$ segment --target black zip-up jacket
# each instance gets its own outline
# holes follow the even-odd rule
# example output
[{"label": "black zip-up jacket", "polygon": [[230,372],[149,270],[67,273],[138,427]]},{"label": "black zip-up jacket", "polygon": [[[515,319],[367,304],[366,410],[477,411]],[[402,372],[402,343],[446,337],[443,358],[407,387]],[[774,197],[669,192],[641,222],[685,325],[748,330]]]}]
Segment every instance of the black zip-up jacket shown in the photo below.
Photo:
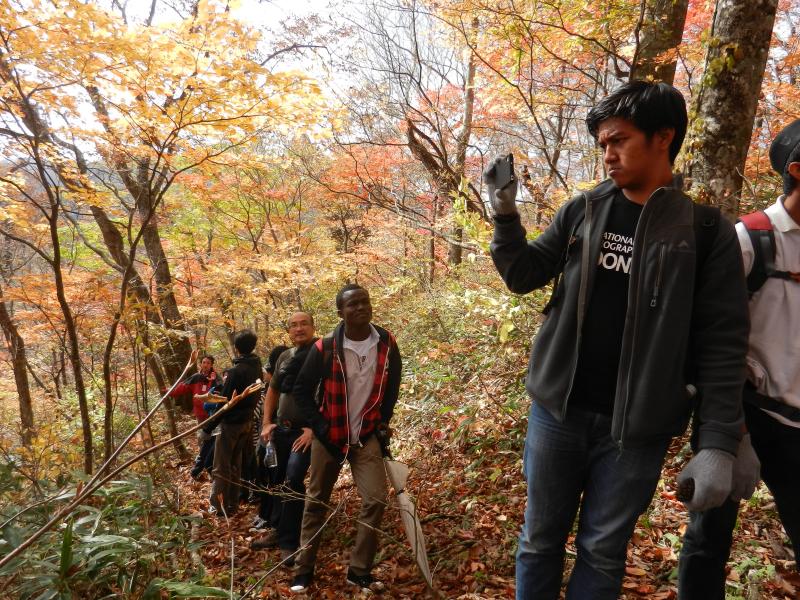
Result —
[{"label": "black zip-up jacket", "polygon": [[[235,392],[241,392],[258,379],[262,377],[262,366],[260,358],[252,353],[233,359],[233,367],[229,370],[222,394],[230,400]],[[238,424],[244,423],[252,419],[256,404],[260,398],[259,393],[254,393],[239,401],[230,411],[222,415],[221,423]]]},{"label": "black zip-up jacket", "polygon": [[[612,437],[620,447],[683,434],[694,409],[697,449],[716,448],[736,454],[742,423],[741,392],[744,380],[749,327],[748,302],[740,249],[733,225],[722,217],[714,241],[702,265],[697,265],[693,202],[677,188],[660,188],[646,201],[636,229],[629,281],[628,301],[612,421]],[[530,243],[518,217],[497,217],[491,252],[495,265],[511,291],[523,294],[548,284],[564,265],[560,286],[532,347],[526,386],[529,395],[561,422],[565,417],[580,348],[582,323],[591,293],[603,235],[613,199],[619,189],[609,180],[567,202],[556,214],[551,225]],[[695,385],[699,392],[693,399],[687,392],[687,382]]]}]

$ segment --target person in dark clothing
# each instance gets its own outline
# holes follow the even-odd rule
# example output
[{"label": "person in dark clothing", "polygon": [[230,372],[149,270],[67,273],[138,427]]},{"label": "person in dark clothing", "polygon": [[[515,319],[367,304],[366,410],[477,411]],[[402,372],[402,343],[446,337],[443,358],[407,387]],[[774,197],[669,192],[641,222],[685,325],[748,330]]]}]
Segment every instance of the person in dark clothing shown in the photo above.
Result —
[{"label": "person in dark clothing", "polygon": [[[741,436],[742,414],[741,397],[749,323],[742,261],[733,225],[718,214],[697,206],[675,185],[671,169],[688,127],[684,97],[668,84],[634,81],[620,87],[588,112],[587,129],[598,141],[610,179],[564,205],[541,235],[529,243],[516,206],[516,179],[497,189],[497,160],[483,173],[494,212],[495,232],[490,251],[497,269],[511,291],[525,294],[559,277],[531,353],[526,387],[532,401],[522,462],[529,493],[516,561],[516,597],[520,600],[551,600],[559,597],[567,538],[578,515],[576,540],[577,558],[567,586],[566,599],[608,600],[618,597],[625,567],[627,545],[637,520],[652,499],[671,438],[684,432],[693,413],[696,452],[679,477],[679,481],[693,479],[696,491],[686,507],[701,511],[723,503],[731,490],[733,464]],[[690,382],[700,391],[694,399],[687,391]]]},{"label": "person in dark clothing", "polygon": [[[210,512],[215,513],[224,510],[228,516],[237,513],[239,500],[240,469],[244,444],[251,442],[249,437],[254,408],[259,396],[254,393],[242,399],[234,406],[220,416],[220,433],[217,437],[215,445],[210,502]],[[243,392],[248,386],[260,380],[262,373],[261,359],[253,353],[257,340],[256,335],[247,329],[235,335],[234,346],[237,356],[234,360],[221,394],[230,400],[234,394]]]},{"label": "person in dark clothing", "polygon": [[[794,550],[795,570],[800,570],[800,419],[800,346],[795,335],[800,329],[800,120],[796,120],[777,135],[770,148],[770,159],[774,170],[784,179],[784,194],[761,213],[765,220],[763,234],[774,243],[774,257],[763,244],[764,236],[752,240],[746,224],[749,218],[743,215],[736,227],[752,295],[749,306],[752,321],[747,362],[747,378],[743,394],[747,432],[742,439],[734,469],[734,487],[729,499],[720,507],[703,512],[691,512],[680,553],[678,576],[678,595],[680,600],[725,600],[726,570],[740,503],[752,495],[761,475],[772,495],[784,529]],[[751,283],[760,266],[766,271],[759,285]],[[795,573],[784,577],[796,586],[800,582],[800,577]]]},{"label": "person in dark clothing", "polygon": [[[263,530],[276,530],[280,514],[278,510],[273,511],[273,506],[278,500],[266,489],[273,484],[273,469],[266,468],[264,461],[266,450],[266,444],[261,438],[261,432],[263,417],[263,410],[267,388],[256,407],[254,414],[257,438],[255,468],[255,485],[259,502],[259,510],[251,525],[256,529]],[[269,385],[275,373],[278,360],[282,353],[289,348],[284,345],[278,345],[273,348],[268,357],[264,370],[265,384]]]},{"label": "person in dark clothing", "polygon": [[292,557],[299,545],[301,525],[306,491],[305,479],[310,463],[310,450],[312,434],[307,422],[297,407],[292,393],[293,385],[315,340],[313,316],[305,312],[296,312],[288,319],[288,332],[294,347],[285,351],[278,359],[275,375],[272,379],[266,397],[260,438],[266,443],[271,440],[277,453],[277,464],[273,469],[272,487],[273,497],[276,503],[273,508],[278,513],[276,529],[253,541],[251,547],[255,549],[278,546],[283,560],[289,565],[293,563]]},{"label": "person in dark clothing", "polygon": [[[402,364],[399,350],[393,334],[372,324],[372,307],[368,291],[356,284],[348,284],[337,294],[336,303],[341,322],[331,334],[313,344],[293,388],[294,401],[313,432],[310,474],[300,536],[302,550],[296,558],[297,572],[290,589],[296,593],[304,592],[311,584],[330,497],[344,461],[348,460],[361,501],[355,544],[350,556],[347,582],[362,588],[381,587],[370,575],[378,543],[378,531],[387,499],[387,487],[379,436],[386,439],[400,387]],[[317,402],[317,389],[321,392],[321,402]]]},{"label": "person in dark clothing", "polygon": [[[215,358],[210,355],[204,355],[201,360],[198,372],[176,386],[169,395],[176,398],[185,394],[191,394],[193,407],[192,411],[199,424],[208,418],[208,413],[204,410],[202,401],[199,397],[209,392],[218,382],[217,374],[214,369]],[[192,479],[197,479],[204,470],[210,470],[213,463],[213,440],[210,436],[204,435],[202,431],[198,431],[199,451],[194,464],[190,472]]]}]

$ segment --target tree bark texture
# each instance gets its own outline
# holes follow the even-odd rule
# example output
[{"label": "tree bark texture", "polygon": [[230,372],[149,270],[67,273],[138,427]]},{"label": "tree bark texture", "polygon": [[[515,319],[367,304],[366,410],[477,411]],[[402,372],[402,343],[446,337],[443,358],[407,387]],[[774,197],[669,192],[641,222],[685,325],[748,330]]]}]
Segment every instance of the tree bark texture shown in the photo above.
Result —
[{"label": "tree bark texture", "polygon": [[677,49],[681,42],[689,4],[689,0],[646,0],[645,4],[642,24],[639,35],[639,41],[631,72],[630,79],[662,81],[669,84],[673,84],[677,63]]},{"label": "tree bark texture", "polygon": [[[177,329],[184,330],[184,323],[173,290],[174,282],[172,278],[167,257],[161,241],[156,216],[148,219],[148,215],[155,209],[149,191],[141,189],[141,194],[137,199],[137,208],[141,219],[145,222],[143,226],[143,240],[153,271],[156,284],[158,304],[166,330],[166,342],[169,348],[163,360],[164,369],[169,380],[173,380],[179,376],[182,371],[182,366],[191,354],[191,345],[186,336],[174,336],[170,330]],[[143,165],[139,169],[146,169]]]},{"label": "tree bark texture", "polygon": [[32,437],[34,425],[34,418],[30,388],[27,371],[27,361],[24,340],[20,335],[5,302],[0,299],[0,322],[10,355],[18,396],[21,426],[21,440],[24,445],[30,444]]},{"label": "tree bark texture", "polygon": [[703,77],[691,118],[686,171],[691,192],[699,202],[720,206],[724,214],[732,218],[737,215],[746,157],[751,139],[754,120],[769,49],[778,0],[718,0],[714,17]]}]

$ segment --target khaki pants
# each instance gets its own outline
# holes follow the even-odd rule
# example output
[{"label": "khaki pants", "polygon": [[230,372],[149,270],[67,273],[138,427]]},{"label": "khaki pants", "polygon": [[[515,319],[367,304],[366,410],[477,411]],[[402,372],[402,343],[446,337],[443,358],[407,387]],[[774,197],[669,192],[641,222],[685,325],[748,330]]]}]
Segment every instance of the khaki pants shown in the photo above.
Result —
[{"label": "khaki pants", "polygon": [[253,443],[250,436],[252,422],[248,421],[240,424],[221,423],[221,432],[217,437],[214,450],[214,455],[210,501],[211,506],[219,510],[221,509],[219,500],[220,494],[223,499],[223,504],[226,514],[230,515],[238,511],[240,487],[240,475],[242,460],[242,454],[245,444]]},{"label": "khaki pants", "polygon": [[[369,574],[372,568],[378,541],[378,531],[387,500],[387,487],[384,466],[379,444],[375,436],[371,436],[363,447],[351,446],[348,456],[353,478],[362,501],[357,527],[355,546],[351,554],[350,567],[355,574],[360,576]],[[302,549],[296,560],[298,574],[313,572],[317,553],[322,536],[322,528],[328,513],[328,506],[332,491],[342,467],[316,439],[312,442],[310,476],[303,516],[300,542]]]}]

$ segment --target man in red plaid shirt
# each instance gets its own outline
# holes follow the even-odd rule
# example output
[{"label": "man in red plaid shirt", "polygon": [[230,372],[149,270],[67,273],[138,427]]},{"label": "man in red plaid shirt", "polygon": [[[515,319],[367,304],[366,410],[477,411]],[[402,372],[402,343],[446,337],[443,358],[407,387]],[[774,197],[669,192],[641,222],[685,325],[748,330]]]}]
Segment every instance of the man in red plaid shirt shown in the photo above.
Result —
[{"label": "man in red plaid shirt", "polygon": [[342,320],[332,333],[314,344],[296,381],[293,392],[297,406],[306,416],[314,435],[311,451],[310,481],[308,485],[301,532],[301,550],[296,559],[297,571],[291,589],[297,593],[305,592],[312,582],[316,557],[332,491],[344,462],[348,462],[362,502],[358,521],[356,538],[347,575],[347,582],[364,589],[379,587],[370,574],[378,544],[377,535],[387,499],[387,488],[379,436],[388,435],[388,427],[398,395],[402,368],[400,353],[393,335],[372,323],[372,309],[368,291],[357,284],[348,284],[336,296],[337,311]]}]

